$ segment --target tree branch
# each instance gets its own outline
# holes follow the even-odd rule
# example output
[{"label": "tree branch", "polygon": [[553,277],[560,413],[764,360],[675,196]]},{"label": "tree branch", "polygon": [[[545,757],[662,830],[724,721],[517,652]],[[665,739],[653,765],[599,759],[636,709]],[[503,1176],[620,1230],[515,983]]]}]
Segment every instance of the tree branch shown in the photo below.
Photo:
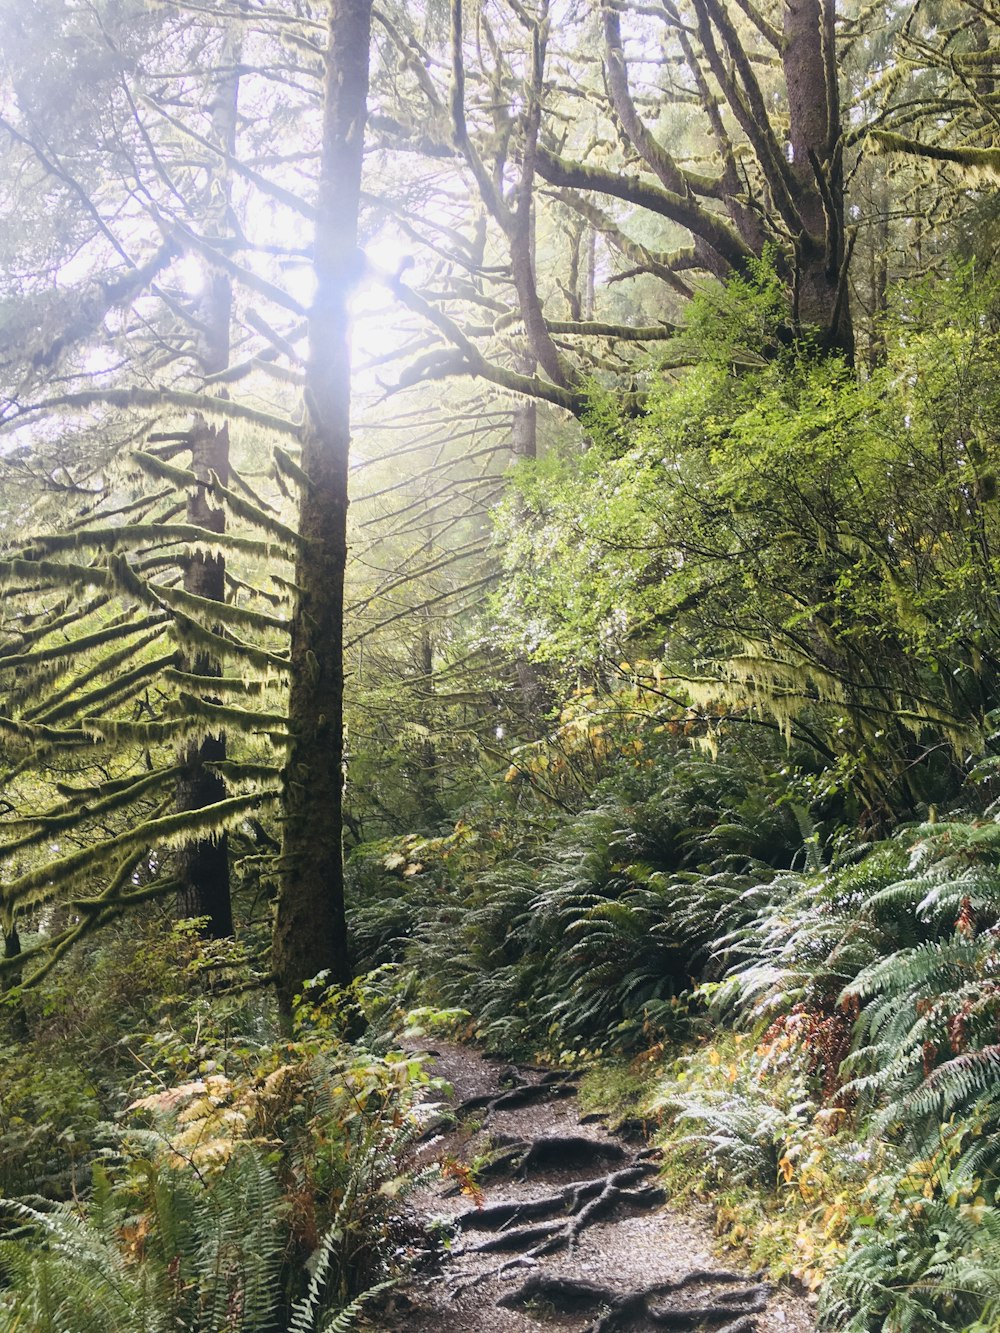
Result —
[{"label": "tree branch", "polygon": [[638,177],[600,169],[560,157],[539,145],[537,161],[539,174],[551,184],[581,190],[592,190],[613,196],[651,211],[678,223],[711,246],[729,267],[741,271],[753,255],[737,232],[724,220],[707,211],[695,201],[644,181]]},{"label": "tree branch", "polygon": [[67,408],[101,405],[126,408],[137,407],[159,409],[171,407],[232,419],[248,421],[265,429],[298,439],[301,428],[293,422],[233,401],[202,394],[172,389],[145,389],[136,387],[129,389],[96,389],[69,393],[24,406],[19,405],[3,424],[9,424],[31,415]]}]

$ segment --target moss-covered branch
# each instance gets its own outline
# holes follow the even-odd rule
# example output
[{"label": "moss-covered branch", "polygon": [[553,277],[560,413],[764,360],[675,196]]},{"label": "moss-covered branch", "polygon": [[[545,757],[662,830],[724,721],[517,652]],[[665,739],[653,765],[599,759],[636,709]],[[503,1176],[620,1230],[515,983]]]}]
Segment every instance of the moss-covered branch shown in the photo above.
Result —
[{"label": "moss-covered branch", "polygon": [[211,653],[219,662],[237,660],[265,669],[273,669],[284,672],[288,670],[288,659],[278,654],[234,638],[216,633],[176,608],[173,613],[178,635],[184,643]]},{"label": "moss-covered branch", "polygon": [[212,702],[197,695],[181,692],[178,699],[178,706],[188,715],[202,717],[211,721],[215,730],[236,730],[244,734],[263,734],[283,742],[287,736],[287,719],[284,713],[256,711]]},{"label": "moss-covered branch", "polygon": [[185,523],[147,523],[129,525],[118,528],[83,529],[72,532],[46,534],[33,538],[30,545],[23,554],[49,554],[60,551],[93,548],[111,550],[124,546],[131,548],[140,543],[158,543],[168,545],[184,545],[190,548],[205,548],[212,552],[232,550],[267,557],[284,552],[272,542],[217,533],[208,529]]},{"label": "moss-covered branch", "polygon": [[273,682],[264,677],[255,679],[240,676],[218,676],[204,675],[183,671],[174,666],[170,666],[163,671],[163,679],[187,690],[211,694],[261,695]]},{"label": "moss-covered branch", "polygon": [[175,661],[175,654],[171,653],[139,664],[129,670],[115,676],[100,686],[82,694],[75,692],[56,706],[47,708],[42,712],[36,714],[36,720],[45,724],[51,724],[113,700],[121,701],[123,697],[132,692],[145,681],[160,674]]},{"label": "moss-covered branch", "polygon": [[103,863],[113,856],[159,845],[176,846],[218,835],[252,810],[277,798],[272,794],[255,792],[232,797],[202,808],[150,819],[118,835],[40,867],[12,880],[4,892],[8,901],[23,905],[51,897],[59,888],[73,883],[84,873]]},{"label": "moss-covered branch", "polygon": [[20,407],[11,420],[65,409],[101,406],[161,410],[175,408],[230,420],[247,421],[266,430],[294,438],[299,437],[299,427],[293,422],[233,400],[214,397],[204,394],[173,389],[147,389],[135,387],[130,389],[93,389],[60,395]]},{"label": "moss-covered branch", "polygon": [[60,807],[50,809],[41,814],[6,823],[4,827],[11,828],[26,824],[34,826],[32,830],[14,840],[0,844],[0,858],[47,842],[55,833],[74,828],[89,819],[108,814],[160,789],[175,780],[181,768],[172,766],[124,783],[111,784],[113,789],[91,799],[69,799]]},{"label": "moss-covered branch", "polygon": [[868,137],[882,152],[916,156],[931,160],[956,164],[971,173],[981,175],[993,180],[1000,179],[1000,148],[951,147],[926,143],[884,130],[872,130]]},{"label": "moss-covered branch", "polygon": [[288,623],[285,618],[226,602],[219,602],[187,592],[178,587],[169,587],[159,584],[150,585],[157,598],[171,607],[179,608],[192,614],[203,615],[210,620],[251,629],[275,629],[287,634]]},{"label": "moss-covered branch", "polygon": [[273,456],[276,470],[295,483],[299,487],[304,489],[310,487],[310,482],[308,476],[294,459],[283,449],[276,444],[273,449]]},{"label": "moss-covered branch", "polygon": [[709,244],[737,272],[745,268],[752,255],[736,231],[721,218],[700,206],[694,199],[686,198],[629,174],[613,172],[561,157],[540,146],[538,150],[537,165],[539,174],[552,185],[606,194],[647,209],[680,225]]},{"label": "moss-covered branch", "polygon": [[41,648],[36,648],[27,653],[13,654],[0,659],[0,668],[19,670],[32,667],[44,662],[52,662],[66,659],[92,648],[150,630],[155,627],[163,628],[165,616],[150,616],[130,623],[116,624],[92,633]]}]

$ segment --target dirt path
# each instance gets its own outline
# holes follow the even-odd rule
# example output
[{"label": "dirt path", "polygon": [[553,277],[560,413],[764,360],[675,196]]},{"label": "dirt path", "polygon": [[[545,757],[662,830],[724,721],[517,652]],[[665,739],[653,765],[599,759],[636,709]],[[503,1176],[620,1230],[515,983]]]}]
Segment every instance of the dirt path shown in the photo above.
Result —
[{"label": "dirt path", "polygon": [[[443,1260],[396,1292],[378,1323],[383,1333],[516,1333],[563,1330],[579,1333],[657,1333],[665,1329],[703,1333],[806,1333],[816,1327],[808,1303],[755,1277],[721,1266],[711,1253],[711,1233],[706,1219],[670,1210],[657,1180],[657,1154],[643,1142],[626,1141],[611,1134],[593,1116],[581,1119],[572,1075],[502,1065],[464,1046],[434,1043],[434,1071],[452,1084],[460,1128],[431,1133],[419,1150],[421,1163],[444,1163],[453,1174],[415,1196],[414,1205],[423,1224],[440,1222],[442,1234],[451,1235]],[[476,1161],[480,1198],[460,1189],[461,1166]]]}]

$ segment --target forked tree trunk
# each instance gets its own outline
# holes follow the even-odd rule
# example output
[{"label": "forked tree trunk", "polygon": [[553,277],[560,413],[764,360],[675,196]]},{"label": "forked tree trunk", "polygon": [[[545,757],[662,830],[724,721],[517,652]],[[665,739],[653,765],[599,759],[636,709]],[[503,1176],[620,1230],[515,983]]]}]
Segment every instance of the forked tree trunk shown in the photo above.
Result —
[{"label": "forked tree trunk", "polygon": [[310,355],[307,369],[301,463],[308,480],[300,494],[299,527],[303,542],[296,566],[297,605],[292,627],[289,714],[291,746],[284,775],[284,840],[272,959],[280,1011],[287,1022],[294,997],[306,979],[326,970],[332,982],[343,984],[351,977],[344,905],[343,828],[343,633],[344,577],[347,549],[348,462],[350,435],[350,363],[347,301],[358,270],[357,228],[368,83],[371,0],[330,0],[325,72],[323,136],[314,249],[316,293],[310,317]]},{"label": "forked tree trunk", "polygon": [[796,184],[795,200],[805,231],[795,242],[796,272],[794,276],[795,323],[818,330],[823,348],[853,357],[854,341],[844,268],[846,244],[840,102],[835,53],[835,0],[784,0],[784,61],[789,113],[789,139],[792,151],[791,172]]}]

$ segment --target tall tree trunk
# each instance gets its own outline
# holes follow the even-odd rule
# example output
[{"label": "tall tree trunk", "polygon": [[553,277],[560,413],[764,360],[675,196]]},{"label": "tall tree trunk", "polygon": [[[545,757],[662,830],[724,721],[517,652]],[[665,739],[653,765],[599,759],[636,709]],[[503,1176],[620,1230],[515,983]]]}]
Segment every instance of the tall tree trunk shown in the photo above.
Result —
[{"label": "tall tree trunk", "polygon": [[[529,398],[523,398],[516,401],[511,414],[511,431],[510,440],[511,450],[516,460],[535,460],[537,456],[537,401]],[[523,374],[530,375],[535,373],[536,363],[529,353],[516,358],[516,369]]]},{"label": "tall tree trunk", "polygon": [[[512,412],[510,444],[516,461],[533,461],[537,459],[537,444],[538,406],[535,399],[517,399]],[[519,654],[514,663],[527,726],[533,733],[548,705],[545,692],[533,663],[524,654]],[[522,374],[531,375],[535,374],[536,365],[529,349],[524,349],[515,360],[516,369]],[[534,253],[534,234],[532,233],[531,246]]]},{"label": "tall tree trunk", "polygon": [[884,173],[880,168],[872,194],[874,219],[871,227],[870,330],[868,363],[871,370],[885,363],[886,353],[884,319],[888,311],[889,297],[889,254],[891,239],[889,217],[890,206],[889,193]]},{"label": "tall tree trunk", "polygon": [[805,230],[795,241],[796,270],[794,281],[796,323],[819,331],[823,347],[853,356],[854,341],[844,268],[846,245],[840,104],[835,52],[835,0],[785,0],[783,61],[788,96],[791,173],[796,185],[795,202]]},{"label": "tall tree trunk", "polygon": [[[205,934],[218,939],[233,933],[228,835],[224,832],[185,845],[178,854],[178,911],[182,916],[206,918]],[[225,485],[229,478],[229,426],[210,427],[198,416],[190,431],[191,469],[200,483],[187,500],[187,522],[220,534],[225,531],[225,509],[212,504],[208,490],[213,474]],[[199,357],[201,373],[207,378],[229,367],[233,291],[228,276],[214,271],[208,276],[198,311],[202,331]],[[184,746],[181,757],[185,768],[177,783],[176,804],[177,811],[199,810],[226,797],[225,781],[206,765],[226,759],[226,736],[222,732]],[[239,84],[239,41],[227,35],[221,51],[223,66],[212,107],[212,137],[230,156],[235,152]],[[183,579],[184,590],[211,601],[225,601],[225,562],[222,554],[197,553],[188,560]],[[221,166],[210,174],[202,225],[207,236],[225,236],[229,228],[230,180],[228,170]],[[182,666],[202,676],[221,676],[221,664],[210,655],[201,652]]]},{"label": "tall tree trunk", "polygon": [[581,309],[581,318],[586,321],[593,320],[596,304],[596,272],[597,254],[596,250],[597,234],[596,228],[588,225],[586,229],[586,241],[585,260]]},{"label": "tall tree trunk", "polygon": [[347,983],[350,973],[344,901],[343,842],[343,634],[344,578],[347,550],[348,463],[350,435],[350,362],[347,301],[358,270],[357,229],[368,84],[371,0],[330,0],[325,69],[323,136],[314,249],[316,293],[310,317],[310,354],[306,376],[301,465],[308,478],[300,494],[299,526],[304,542],[296,564],[297,605],[292,627],[289,714],[291,746],[284,775],[284,838],[273,952],[279,1009],[287,1022],[294,997],[306,979],[326,970],[334,983]]},{"label": "tall tree trunk", "polygon": [[421,679],[420,696],[422,704],[418,719],[425,733],[421,740],[416,787],[421,820],[427,826],[438,823],[444,817],[439,786],[439,759],[433,733],[434,724],[433,701],[435,692],[434,677],[434,644],[431,631],[431,610],[425,607],[422,614],[419,640],[417,647],[417,661]]},{"label": "tall tree trunk", "polygon": [[[186,844],[178,853],[178,874],[181,884],[178,894],[178,911],[185,917],[206,918],[206,934],[218,939],[233,933],[228,842],[226,831]],[[222,732],[185,745],[183,752],[184,769],[177,783],[176,804],[178,811],[197,810],[226,798],[226,788],[223,779],[207,765],[226,759],[226,738]],[[224,483],[228,480],[229,427],[215,429],[198,417],[191,431],[192,470],[201,482],[208,483],[213,473]],[[223,555],[198,552],[189,559],[184,572],[183,589],[207,600],[222,602],[225,597],[225,565]],[[212,504],[205,486],[199,486],[188,499],[187,522],[220,534],[225,530],[225,510]],[[221,666],[210,654],[202,653],[184,661],[184,667],[202,676],[221,675]]]}]

